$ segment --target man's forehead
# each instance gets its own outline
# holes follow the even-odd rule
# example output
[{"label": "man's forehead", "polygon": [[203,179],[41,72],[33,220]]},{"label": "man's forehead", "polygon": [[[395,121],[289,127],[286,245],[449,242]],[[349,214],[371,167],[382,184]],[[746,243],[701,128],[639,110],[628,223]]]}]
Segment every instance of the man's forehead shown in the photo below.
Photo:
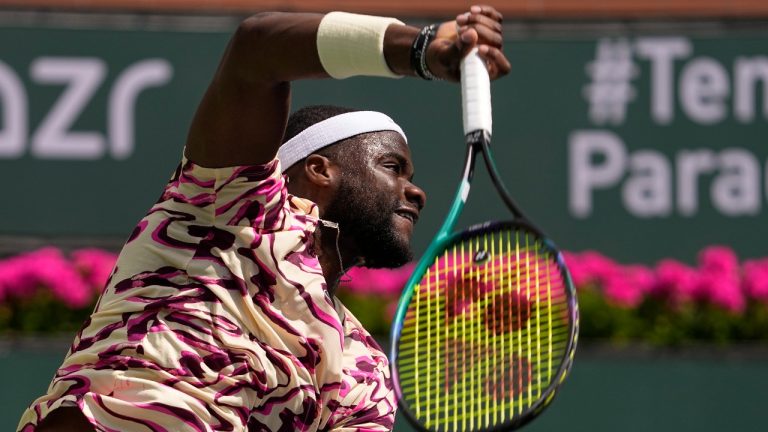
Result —
[{"label": "man's forehead", "polygon": [[345,142],[353,142],[360,145],[359,136],[382,131],[378,135],[374,135],[374,144],[393,144],[392,138],[386,136],[390,131],[401,135],[402,143],[407,141],[401,128],[389,117],[384,114],[373,111],[352,111],[333,116],[313,124],[287,140],[278,150],[278,157],[281,161],[285,170],[300,160],[313,153],[328,146]]},{"label": "man's forehead", "polygon": [[360,134],[358,138],[361,144],[365,146],[366,150],[372,155],[395,152],[401,154],[406,157],[410,158],[410,149],[404,138],[398,133],[394,131],[378,131],[368,133]]}]

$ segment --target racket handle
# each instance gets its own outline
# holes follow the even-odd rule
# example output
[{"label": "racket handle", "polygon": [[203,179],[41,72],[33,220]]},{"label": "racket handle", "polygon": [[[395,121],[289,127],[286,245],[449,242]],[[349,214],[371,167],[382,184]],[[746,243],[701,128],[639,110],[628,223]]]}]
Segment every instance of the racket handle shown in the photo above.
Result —
[{"label": "racket handle", "polygon": [[491,102],[490,81],[484,60],[480,59],[476,47],[462,60],[460,68],[462,95],[463,120],[464,134],[466,135],[479,130],[485,130],[490,137],[492,130],[492,119]]}]

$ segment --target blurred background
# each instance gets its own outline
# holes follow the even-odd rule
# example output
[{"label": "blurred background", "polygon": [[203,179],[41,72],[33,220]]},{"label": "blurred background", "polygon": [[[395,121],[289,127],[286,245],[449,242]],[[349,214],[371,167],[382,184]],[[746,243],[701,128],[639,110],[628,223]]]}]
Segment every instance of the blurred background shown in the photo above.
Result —
[{"label": "blurred background", "polygon": [[[520,204],[564,250],[581,298],[582,332],[572,376],[551,408],[526,430],[625,431],[762,431],[768,384],[768,122],[768,3],[760,0],[615,0],[501,0],[491,3],[505,15],[505,52],[514,64],[510,76],[494,84],[494,152],[507,185]],[[43,392],[111,270],[122,242],[159,195],[180,158],[190,119],[233,29],[248,14],[269,10],[325,12],[335,10],[395,16],[417,27],[456,16],[472,3],[455,0],[388,1],[234,0],[1,0],[0,11],[0,279],[0,430],[13,430],[24,407]],[[424,250],[449,206],[463,158],[459,88],[448,83],[354,78],[342,81],[307,81],[293,84],[293,109],[322,102],[389,112],[408,132],[417,169],[416,181],[430,196],[414,240],[417,256]],[[410,267],[394,272],[353,270],[343,299],[386,346],[393,308]],[[476,223],[491,215],[506,217],[486,177],[480,174],[461,224]],[[402,418],[395,430],[411,430]]]}]

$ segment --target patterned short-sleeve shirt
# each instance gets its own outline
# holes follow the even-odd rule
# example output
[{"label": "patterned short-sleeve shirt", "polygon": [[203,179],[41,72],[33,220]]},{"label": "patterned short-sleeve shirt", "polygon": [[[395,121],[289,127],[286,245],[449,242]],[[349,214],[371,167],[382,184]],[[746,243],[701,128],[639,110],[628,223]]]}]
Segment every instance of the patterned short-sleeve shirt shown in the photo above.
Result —
[{"label": "patterned short-sleeve shirt", "polygon": [[265,165],[207,169],[184,159],[161,196],[133,232],[120,254],[113,274],[90,319],[80,331],[45,395],[34,402],[21,418],[19,431],[30,431],[52,410],[62,406],[77,406],[99,431],[215,431],[392,430],[395,406],[385,354],[352,314],[329,297],[313,244],[319,219],[315,204],[288,194],[278,160]]}]

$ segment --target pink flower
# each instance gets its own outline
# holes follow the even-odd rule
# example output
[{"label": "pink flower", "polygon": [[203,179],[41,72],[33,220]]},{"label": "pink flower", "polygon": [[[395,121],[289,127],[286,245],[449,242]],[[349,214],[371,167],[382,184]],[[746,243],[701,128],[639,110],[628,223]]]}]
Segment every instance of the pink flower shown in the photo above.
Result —
[{"label": "pink flower", "polygon": [[37,282],[34,276],[34,272],[36,268],[34,260],[28,257],[29,254],[22,255],[10,258],[4,261],[0,261],[0,301],[8,297],[25,298],[31,297],[35,292],[37,288]]},{"label": "pink flower", "polygon": [[700,268],[720,273],[737,273],[739,266],[738,258],[735,252],[730,248],[726,246],[710,246],[700,251],[698,259]]},{"label": "pink flower", "polygon": [[603,291],[607,301],[618,306],[626,308],[632,308],[638,305],[642,300],[642,293],[633,286],[631,282],[620,276],[608,278],[603,287]]},{"label": "pink flower", "polygon": [[38,293],[40,289],[49,289],[52,295],[71,307],[78,308],[88,305],[92,297],[91,293],[75,268],[69,263],[58,249],[52,247],[48,247],[17,256],[0,263],[0,298],[14,297],[19,298],[28,298]]},{"label": "pink flower", "polygon": [[33,252],[37,267],[35,276],[39,283],[49,289],[55,297],[62,301],[69,306],[75,308],[79,308],[87,306],[92,300],[92,292],[73,265],[67,260],[58,249],[50,247]]},{"label": "pink flower", "polygon": [[568,252],[564,253],[564,258],[574,284],[577,288],[581,288],[590,284],[595,283],[601,284],[612,278],[621,271],[620,266],[612,260],[597,252],[593,251],[586,251],[579,253],[572,253]]},{"label": "pink flower", "polygon": [[99,249],[92,248],[90,249],[81,249],[73,252],[72,257],[74,265],[81,273],[87,284],[97,293],[102,292],[113,269],[117,258],[115,254]]},{"label": "pink flower", "polygon": [[598,281],[604,281],[613,277],[617,274],[621,272],[621,266],[611,259],[597,252],[591,251],[587,251],[582,254],[582,264],[585,268],[586,272],[591,275],[592,278]]},{"label": "pink flower", "polygon": [[653,294],[670,300],[674,306],[678,306],[682,303],[693,301],[696,297],[698,281],[698,276],[695,269],[673,259],[666,259],[659,262],[656,267],[656,283],[652,290]]},{"label": "pink flower", "polygon": [[572,281],[577,288],[580,288],[593,282],[592,277],[588,270],[589,270],[583,263],[580,254],[569,252],[563,252],[563,258],[571,276]]},{"label": "pink flower", "polygon": [[396,269],[372,269],[361,267],[354,267],[347,272],[346,277],[341,279],[350,279],[346,282],[342,285],[352,292],[359,294],[373,294],[389,296],[396,296],[400,294],[412,272],[416,263],[410,263]]},{"label": "pink flower", "polygon": [[746,307],[746,299],[740,285],[740,281],[738,257],[732,249],[724,246],[711,246],[704,249],[699,255],[699,284],[697,292],[699,299],[734,313],[742,313]]},{"label": "pink flower", "polygon": [[631,265],[625,267],[606,276],[603,281],[604,285],[603,290],[607,300],[615,305],[626,308],[633,308],[639,306],[650,291],[654,285],[655,280],[653,272],[646,267],[639,265]]},{"label": "pink flower", "polygon": [[700,280],[699,291],[703,300],[733,313],[742,313],[746,307],[746,299],[739,283],[738,277],[734,274],[730,274],[713,271],[703,271],[700,275]]},{"label": "pink flower", "polygon": [[764,303],[768,305],[768,259],[754,260],[746,261],[743,266],[743,288],[746,295],[750,298]]}]

